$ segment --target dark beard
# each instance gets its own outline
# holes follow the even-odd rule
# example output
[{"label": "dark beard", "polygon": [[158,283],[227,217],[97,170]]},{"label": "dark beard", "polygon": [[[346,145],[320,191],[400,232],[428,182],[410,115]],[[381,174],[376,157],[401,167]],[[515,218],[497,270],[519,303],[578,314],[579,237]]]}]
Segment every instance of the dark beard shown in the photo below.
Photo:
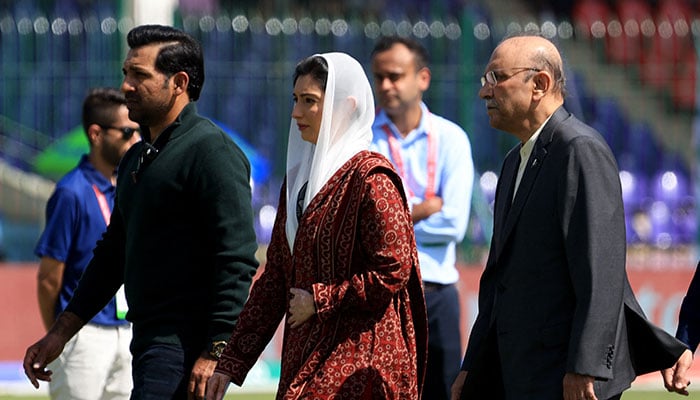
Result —
[{"label": "dark beard", "polygon": [[100,154],[103,159],[113,168],[111,169],[116,169],[120,161],[122,156],[119,148],[117,148],[110,146],[106,146],[101,148]]}]

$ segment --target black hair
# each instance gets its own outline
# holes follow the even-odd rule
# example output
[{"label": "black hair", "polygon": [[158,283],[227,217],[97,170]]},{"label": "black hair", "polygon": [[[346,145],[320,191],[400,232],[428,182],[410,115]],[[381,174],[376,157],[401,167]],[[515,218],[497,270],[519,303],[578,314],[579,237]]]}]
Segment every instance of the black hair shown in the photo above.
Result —
[{"label": "black hair", "polygon": [[126,104],[125,95],[115,88],[100,87],[91,89],[88,93],[83,102],[82,111],[82,122],[84,130],[86,134],[90,125],[95,124],[102,126],[109,126],[113,125],[116,119],[115,115],[119,107]]},{"label": "black hair", "polygon": [[299,77],[309,75],[318,82],[323,92],[325,92],[328,75],[328,63],[322,56],[310,56],[299,62],[296,66],[293,78],[293,85],[295,85]]},{"label": "black hair", "polygon": [[427,49],[419,42],[413,39],[407,37],[393,36],[383,36],[376,42],[371,54],[372,59],[377,54],[388,50],[397,44],[401,44],[408,48],[414,56],[416,71],[420,70],[427,67],[430,61]]},{"label": "black hair", "polygon": [[169,77],[178,72],[183,71],[189,76],[189,83],[187,89],[190,100],[195,101],[199,98],[205,78],[203,52],[200,43],[187,33],[169,26],[155,25],[143,25],[134,28],[127,34],[127,43],[131,49],[153,44],[163,44],[156,58],[155,68]]}]

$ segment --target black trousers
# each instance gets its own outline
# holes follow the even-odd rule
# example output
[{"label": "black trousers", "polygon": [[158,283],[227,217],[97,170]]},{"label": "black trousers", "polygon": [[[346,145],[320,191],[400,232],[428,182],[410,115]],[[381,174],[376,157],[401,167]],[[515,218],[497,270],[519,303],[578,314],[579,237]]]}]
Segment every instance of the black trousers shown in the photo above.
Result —
[{"label": "black trousers", "polygon": [[[476,356],[475,363],[482,366],[482,368],[468,372],[461,395],[461,400],[484,399],[505,399],[505,394],[499,357],[492,356],[499,354],[497,341],[495,332],[490,332],[486,337],[480,353]],[[621,400],[622,393],[607,399],[599,399],[602,400]],[[485,386],[483,382],[489,382]],[[467,393],[471,394],[468,397]]]},{"label": "black trousers", "polygon": [[423,393],[423,399],[438,400],[449,399],[451,386],[459,372],[463,353],[461,345],[460,325],[460,307],[458,291],[455,285],[445,285],[424,283],[426,304],[427,308],[429,338],[427,364]]},{"label": "black trousers", "polygon": [[[499,357],[493,355],[499,355],[496,337],[496,333],[492,331],[487,335],[479,353],[476,357],[475,364],[482,366],[482,368],[468,372],[461,395],[461,400],[478,399],[505,399],[505,394]],[[469,397],[466,393],[470,393]]]}]

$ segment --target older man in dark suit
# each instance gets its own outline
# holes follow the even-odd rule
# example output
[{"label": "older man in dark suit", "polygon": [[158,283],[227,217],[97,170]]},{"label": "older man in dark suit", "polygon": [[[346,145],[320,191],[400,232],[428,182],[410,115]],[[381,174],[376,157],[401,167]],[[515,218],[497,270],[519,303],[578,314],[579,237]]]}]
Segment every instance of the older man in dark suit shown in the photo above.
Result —
[{"label": "older man in dark suit", "polygon": [[453,386],[452,399],[486,399],[543,400],[617,399],[638,374],[669,368],[665,384],[668,390],[687,394],[686,371],[693,357],[682,343],[647,321],[630,288],[625,271],[626,244],[623,207],[617,165],[610,150],[598,132],[578,120],[563,107],[565,91],[561,56],[552,42],[540,36],[519,36],[506,39],[495,49],[486,68],[479,96],[485,100],[491,125],[517,137],[522,142],[505,157],[496,193],[494,233],[487,264],[480,282],[479,315],[472,330],[461,373]]}]

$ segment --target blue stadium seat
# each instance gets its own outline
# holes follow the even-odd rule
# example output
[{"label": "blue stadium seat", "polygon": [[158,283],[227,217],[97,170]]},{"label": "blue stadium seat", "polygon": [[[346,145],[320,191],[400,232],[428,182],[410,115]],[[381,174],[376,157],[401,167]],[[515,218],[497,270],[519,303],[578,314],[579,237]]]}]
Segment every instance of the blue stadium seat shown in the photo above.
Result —
[{"label": "blue stadium seat", "polygon": [[602,134],[616,157],[622,154],[627,132],[629,128],[626,114],[617,101],[617,100],[611,97],[597,97],[594,102],[595,115],[592,124]]},{"label": "blue stadium seat", "polygon": [[646,178],[650,179],[655,172],[660,168],[660,162],[659,155],[663,153],[663,148],[655,137],[651,126],[648,122],[642,121],[634,121],[629,125],[624,146],[623,155],[618,159],[627,161],[626,167],[643,173]]},{"label": "blue stadium seat", "polygon": [[585,122],[589,122],[594,118],[595,108],[594,110],[595,100],[588,90],[583,74],[573,70],[566,70],[565,73],[567,77],[566,85],[568,94],[565,103],[566,108],[571,112],[579,119]]}]

